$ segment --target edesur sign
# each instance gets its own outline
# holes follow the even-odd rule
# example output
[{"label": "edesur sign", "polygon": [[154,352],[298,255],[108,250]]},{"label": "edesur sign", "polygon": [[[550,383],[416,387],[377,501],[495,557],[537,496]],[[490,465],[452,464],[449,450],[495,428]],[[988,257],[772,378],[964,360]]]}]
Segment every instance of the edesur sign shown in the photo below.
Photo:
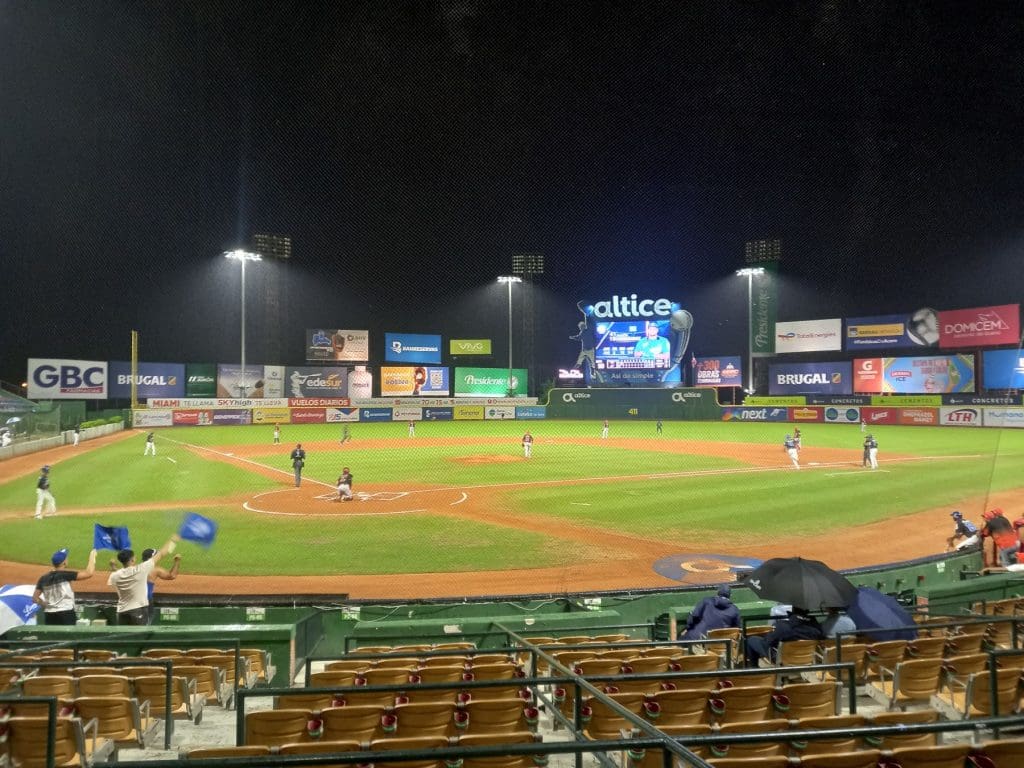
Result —
[{"label": "edesur sign", "polygon": [[450,354],[453,356],[488,356],[492,354],[492,343],[490,339],[452,339],[450,342]]}]

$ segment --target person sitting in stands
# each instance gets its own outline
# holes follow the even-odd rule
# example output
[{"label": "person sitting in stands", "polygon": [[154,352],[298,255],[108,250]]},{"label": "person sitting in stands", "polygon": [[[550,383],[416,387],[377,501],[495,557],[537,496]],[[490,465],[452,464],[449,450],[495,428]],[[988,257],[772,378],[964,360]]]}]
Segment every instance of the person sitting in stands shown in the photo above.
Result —
[{"label": "person sitting in stands", "polygon": [[823,636],[821,627],[815,618],[809,615],[805,608],[794,607],[788,617],[778,620],[771,631],[763,635],[748,637],[746,641],[746,658],[748,667],[770,665],[770,656],[784,640],[811,639],[820,640]]},{"label": "person sitting in stands", "polygon": [[708,630],[730,627],[740,627],[740,616],[738,608],[731,600],[731,588],[727,585],[722,585],[715,596],[705,597],[693,610],[687,619],[685,630],[679,639],[684,640],[693,640],[706,638]]}]

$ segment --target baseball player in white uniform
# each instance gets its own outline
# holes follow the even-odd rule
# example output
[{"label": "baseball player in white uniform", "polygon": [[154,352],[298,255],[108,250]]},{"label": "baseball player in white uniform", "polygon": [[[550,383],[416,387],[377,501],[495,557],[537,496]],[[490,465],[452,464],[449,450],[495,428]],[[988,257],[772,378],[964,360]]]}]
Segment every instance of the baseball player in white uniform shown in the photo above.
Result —
[{"label": "baseball player in white uniform", "polygon": [[150,455],[156,456],[156,450],[154,438],[155,438],[154,432],[150,431],[146,438],[146,443],[144,451],[144,456],[152,454]]},{"label": "baseball player in white uniform", "polygon": [[532,446],[533,438],[530,432],[526,432],[522,439],[522,445],[524,453],[524,458],[530,458],[532,453]]},{"label": "baseball player in white uniform", "polygon": [[44,465],[41,469],[41,474],[37,481],[37,501],[34,515],[35,519],[42,519],[44,512],[48,517],[57,513],[55,500],[50,490],[49,473],[50,469],[49,465]]}]

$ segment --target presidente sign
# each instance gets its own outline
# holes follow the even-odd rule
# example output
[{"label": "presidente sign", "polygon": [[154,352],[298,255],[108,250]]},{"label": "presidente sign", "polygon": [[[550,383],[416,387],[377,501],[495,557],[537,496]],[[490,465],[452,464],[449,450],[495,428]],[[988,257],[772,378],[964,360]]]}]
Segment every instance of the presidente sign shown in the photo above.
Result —
[{"label": "presidente sign", "polygon": [[456,367],[455,373],[454,395],[459,396],[473,396],[506,395],[513,389],[515,395],[527,395],[527,370],[522,368],[515,368],[511,369],[512,379],[509,387],[509,370],[505,368],[470,368]]},{"label": "presidente sign", "polygon": [[488,356],[492,354],[492,343],[490,339],[450,339],[450,354],[453,356]]}]

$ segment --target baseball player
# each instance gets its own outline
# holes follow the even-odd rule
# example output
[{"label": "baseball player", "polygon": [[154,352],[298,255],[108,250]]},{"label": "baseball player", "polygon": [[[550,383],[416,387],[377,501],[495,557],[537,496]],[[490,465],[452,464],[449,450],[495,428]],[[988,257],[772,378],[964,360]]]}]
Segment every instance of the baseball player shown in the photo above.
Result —
[{"label": "baseball player", "polygon": [[146,443],[144,451],[144,456],[152,454],[154,456],[156,456],[156,452],[155,441],[154,442],[155,435],[153,431],[150,431],[146,438]]},{"label": "baseball player", "polygon": [[522,439],[522,445],[525,458],[530,458],[532,453],[532,446],[533,438],[530,432],[526,432]]},{"label": "baseball player", "polygon": [[347,424],[343,426],[342,435],[340,440],[340,444],[342,445],[351,440],[350,433],[350,429]]},{"label": "baseball player", "polygon": [[280,425],[275,425],[273,433],[273,444],[280,444]]},{"label": "baseball player", "polygon": [[802,439],[801,432],[799,428],[795,428],[793,435],[794,444],[798,454],[802,447]]},{"label": "baseball player", "polygon": [[601,437],[603,439],[607,439],[609,432],[609,423],[606,418],[603,422]]},{"label": "baseball player", "polygon": [[415,437],[415,421],[409,419],[408,426],[408,437]]},{"label": "baseball player", "polygon": [[50,491],[50,482],[49,477],[50,465],[44,465],[41,469],[41,473],[37,481],[37,501],[34,515],[35,519],[42,519],[44,510],[47,516],[52,516],[57,514],[55,499]]},{"label": "baseball player", "polygon": [[877,441],[872,434],[868,434],[865,444],[868,451],[868,458],[870,467],[873,471],[878,468],[877,455],[878,449],[878,445]]},{"label": "baseball player", "polygon": [[80,440],[80,428],[77,424],[73,431],[73,447],[78,447]]},{"label": "baseball player", "polygon": [[661,434],[663,434],[663,424],[661,419],[658,419],[656,423],[656,433],[660,435]]},{"label": "baseball player", "polygon": [[352,501],[353,497],[352,490],[353,476],[348,467],[344,467],[341,475],[338,479],[337,485],[339,501]]},{"label": "baseball player", "polygon": [[789,434],[786,434],[784,442],[784,449],[790,458],[795,469],[799,470],[800,468],[797,448],[793,437]]},{"label": "baseball player", "polygon": [[[960,550],[979,543],[980,539],[978,528],[971,522],[963,518],[962,513],[958,510],[954,510],[951,514],[955,524],[953,535],[947,538],[947,551],[955,549]],[[958,543],[957,539],[964,539]]]},{"label": "baseball player", "polygon": [[866,424],[866,419],[862,418],[860,422],[861,431],[863,434],[866,430],[867,422]]}]

